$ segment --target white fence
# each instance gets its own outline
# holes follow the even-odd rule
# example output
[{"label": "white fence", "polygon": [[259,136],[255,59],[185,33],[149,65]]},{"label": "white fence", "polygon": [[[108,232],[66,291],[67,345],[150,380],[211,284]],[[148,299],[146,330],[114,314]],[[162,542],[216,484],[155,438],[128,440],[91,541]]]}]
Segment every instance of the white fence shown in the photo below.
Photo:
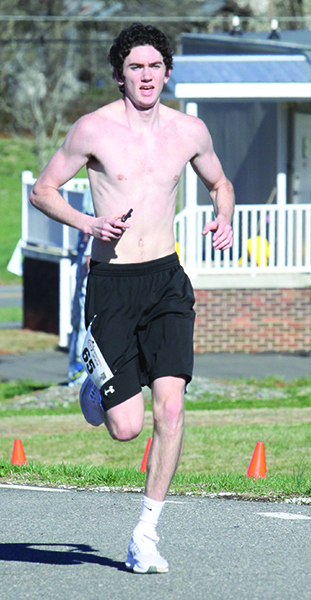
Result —
[{"label": "white fence", "polygon": [[[302,273],[311,271],[311,204],[289,204],[280,206],[274,205],[237,205],[233,219],[234,241],[233,248],[222,252],[214,251],[212,244],[212,235],[202,236],[202,232],[205,222],[213,220],[213,210],[211,205],[203,206],[196,206],[195,212],[186,208],[175,217],[176,238],[179,243],[181,261],[190,276],[212,273],[229,273],[272,272],[287,273],[291,272]],[[65,225],[58,223],[47,217],[29,203],[29,193],[34,181],[32,173],[27,171],[23,173],[22,196],[22,243],[68,252],[76,249],[77,231]],[[81,211],[83,195],[88,184],[88,179],[72,179],[60,189],[61,195],[74,207]]]},{"label": "white fence", "polygon": [[180,258],[190,277],[207,274],[278,273],[303,273],[311,271],[311,204],[281,205],[237,205],[235,211],[233,222],[234,238],[233,248],[222,252],[214,251],[212,244],[212,235],[202,236],[202,232],[205,222],[213,220],[213,211],[212,206],[197,206],[195,215],[191,214],[185,209],[178,214],[175,219],[176,233],[176,238],[179,243]]},{"label": "white fence", "polygon": [[[214,251],[212,244],[212,235],[201,236],[204,223],[213,219],[213,210],[211,205],[203,206],[196,206],[195,212],[184,209],[175,218],[176,239],[179,243],[181,261],[191,276],[212,273],[289,272],[303,273],[311,271],[311,204],[289,204],[280,206],[274,205],[237,205],[233,219],[234,241],[233,248],[222,252]],[[29,192],[35,180],[31,172],[27,171],[22,174],[22,243],[26,244],[58,249],[66,253],[76,249],[77,231],[65,225],[55,222],[33,207],[29,202]],[[88,179],[72,179],[60,189],[61,194],[71,205],[80,210],[82,205],[82,198],[88,183]]]}]

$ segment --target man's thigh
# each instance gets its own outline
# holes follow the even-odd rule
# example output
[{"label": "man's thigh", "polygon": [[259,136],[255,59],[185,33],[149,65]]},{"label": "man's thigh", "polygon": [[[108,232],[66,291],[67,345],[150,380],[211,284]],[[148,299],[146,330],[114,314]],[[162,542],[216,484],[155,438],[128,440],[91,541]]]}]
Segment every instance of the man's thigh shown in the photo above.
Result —
[{"label": "man's thigh", "polygon": [[127,400],[109,409],[106,413],[106,417],[105,422],[108,430],[112,437],[122,441],[126,441],[135,438],[142,431],[144,420],[144,400],[141,392]]}]

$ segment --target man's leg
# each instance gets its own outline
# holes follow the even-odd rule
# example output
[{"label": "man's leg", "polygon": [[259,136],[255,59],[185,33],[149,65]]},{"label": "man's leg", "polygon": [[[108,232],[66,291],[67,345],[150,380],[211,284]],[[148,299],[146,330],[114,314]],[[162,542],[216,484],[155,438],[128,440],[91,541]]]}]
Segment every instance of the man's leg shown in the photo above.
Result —
[{"label": "man's leg", "polygon": [[154,381],[152,387],[154,422],[153,442],[147,465],[147,478],[142,512],[139,521],[134,530],[129,548],[126,566],[139,573],[162,572],[167,572],[169,568],[167,561],[157,552],[156,545],[159,539],[156,532],[157,523],[164,504],[164,500],[172,479],[177,468],[182,451],[184,434],[184,397],[185,379],[178,377],[163,377]]},{"label": "man's leg", "polygon": [[129,399],[107,410],[103,409],[101,393],[88,377],[81,387],[80,394],[80,405],[84,416],[88,423],[94,426],[98,426],[104,423],[113,439],[121,441],[128,441],[138,436],[142,429],[144,420],[144,400],[141,392]]},{"label": "man's leg", "polygon": [[[185,380],[180,377],[163,377],[154,381],[152,387],[154,422],[153,442],[147,466],[147,478],[142,513],[139,521],[134,530],[129,546],[126,566],[138,573],[164,573],[169,570],[168,563],[157,551],[156,544],[159,539],[156,532],[156,527],[164,502],[165,497],[172,479],[177,468],[183,447],[184,425],[184,396]],[[139,434],[143,426],[144,410],[143,395],[139,393],[128,400],[106,411],[101,408],[99,418],[106,425],[111,436],[116,440],[125,441],[132,439]],[[91,390],[95,394],[96,410],[98,410],[100,394],[98,389],[92,383]]]},{"label": "man's leg", "polygon": [[163,377],[155,380],[152,385],[154,427],[153,436],[153,440],[147,466],[147,476],[145,492],[146,496],[155,500],[164,501],[172,479],[176,471],[182,453],[184,436],[184,402],[185,380],[181,377]]}]

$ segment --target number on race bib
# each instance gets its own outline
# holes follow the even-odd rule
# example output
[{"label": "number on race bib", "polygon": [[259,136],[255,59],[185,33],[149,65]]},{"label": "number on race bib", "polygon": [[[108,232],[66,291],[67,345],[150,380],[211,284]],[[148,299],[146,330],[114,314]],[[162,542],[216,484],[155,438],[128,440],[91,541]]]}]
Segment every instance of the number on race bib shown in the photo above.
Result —
[{"label": "number on race bib", "polygon": [[90,375],[91,374],[92,374],[95,368],[94,362],[93,361],[90,357],[90,353],[87,347],[83,348],[82,357],[85,363],[85,365]]}]

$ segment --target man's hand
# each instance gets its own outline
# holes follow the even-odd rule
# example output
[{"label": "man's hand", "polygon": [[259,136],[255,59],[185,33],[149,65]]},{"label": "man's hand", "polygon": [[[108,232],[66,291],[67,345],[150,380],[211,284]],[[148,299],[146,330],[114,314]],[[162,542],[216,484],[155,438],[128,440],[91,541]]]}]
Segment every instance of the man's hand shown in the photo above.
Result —
[{"label": "man's hand", "polygon": [[220,214],[214,221],[206,223],[202,232],[203,236],[210,232],[216,232],[213,234],[212,243],[214,249],[219,250],[225,250],[232,247],[233,239],[233,232],[231,226]]},{"label": "man's hand", "polygon": [[109,242],[120,239],[124,233],[126,229],[130,227],[130,224],[126,222],[121,222],[121,218],[125,215],[124,211],[114,216],[102,217],[94,217],[92,224],[92,235],[96,238],[101,240],[105,242]]}]

